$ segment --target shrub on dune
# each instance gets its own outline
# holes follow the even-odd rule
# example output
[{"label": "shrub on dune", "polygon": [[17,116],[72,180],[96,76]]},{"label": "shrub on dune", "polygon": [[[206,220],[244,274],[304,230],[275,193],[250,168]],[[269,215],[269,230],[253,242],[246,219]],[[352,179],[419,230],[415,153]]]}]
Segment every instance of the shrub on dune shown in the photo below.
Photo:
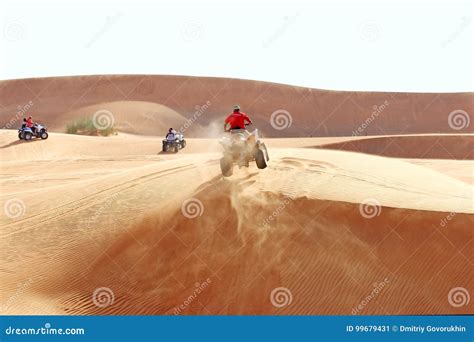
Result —
[{"label": "shrub on dune", "polygon": [[66,129],[66,133],[71,134],[85,135],[94,136],[109,136],[117,133],[117,132],[114,126],[108,127],[104,127],[104,128],[96,126],[93,119],[88,117],[78,119],[67,125]]}]

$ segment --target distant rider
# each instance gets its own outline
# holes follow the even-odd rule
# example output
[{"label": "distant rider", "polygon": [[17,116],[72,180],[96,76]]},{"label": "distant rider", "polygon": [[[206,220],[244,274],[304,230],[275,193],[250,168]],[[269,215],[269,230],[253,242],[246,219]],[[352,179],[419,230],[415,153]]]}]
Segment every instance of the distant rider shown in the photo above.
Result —
[{"label": "distant rider", "polygon": [[166,139],[170,141],[176,139],[176,131],[172,128],[171,127],[166,135]]},{"label": "distant rider", "polygon": [[247,124],[251,126],[252,122],[249,116],[244,113],[240,111],[240,106],[238,105],[234,105],[233,108],[233,113],[232,113],[226,118],[224,126],[224,131],[229,131],[235,129],[241,129],[245,130],[246,123]]},{"label": "distant rider", "polygon": [[26,127],[30,128],[34,133],[35,131],[34,123],[31,116],[29,116],[26,121]]}]

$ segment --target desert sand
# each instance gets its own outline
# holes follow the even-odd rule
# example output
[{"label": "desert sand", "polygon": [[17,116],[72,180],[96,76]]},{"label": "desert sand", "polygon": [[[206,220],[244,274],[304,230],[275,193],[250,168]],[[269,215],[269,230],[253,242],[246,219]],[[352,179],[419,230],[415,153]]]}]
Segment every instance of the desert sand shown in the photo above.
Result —
[{"label": "desert sand", "polygon": [[[0,129],[1,169],[1,201],[5,215],[1,215],[0,308],[2,314],[273,314],[277,315],[340,314],[473,314],[473,300],[465,302],[465,291],[474,295],[473,270],[474,167],[472,126],[458,132],[446,129],[446,114],[472,100],[472,94],[439,94],[424,115],[415,109],[426,107],[432,94],[394,94],[391,108],[399,108],[390,115],[377,117],[378,136],[349,136],[356,127],[340,118],[329,118],[321,137],[311,137],[312,113],[308,108],[294,111],[292,126],[280,133],[267,124],[262,128],[270,155],[269,168],[260,171],[254,165],[236,171],[232,177],[222,178],[219,167],[221,150],[215,138],[206,137],[221,117],[216,109],[207,112],[194,125],[208,128],[204,134],[201,129],[191,128],[187,147],[177,154],[160,154],[161,138],[144,126],[141,114],[150,110],[154,121],[165,130],[174,117],[177,125],[190,116],[176,104],[150,100],[159,90],[172,90],[151,77],[119,90],[143,95],[142,99],[112,101],[108,95],[110,80],[98,78],[93,89],[91,78],[50,79],[50,86],[40,90],[43,79],[35,81],[16,80],[0,83],[3,103],[1,120],[8,122],[7,112],[21,102],[24,84],[41,98],[32,108],[53,128],[48,141],[18,142],[15,130]],[[89,112],[104,109],[123,113],[116,116],[118,126],[126,128],[117,135],[109,137],[78,136],[61,133],[65,122]],[[251,103],[243,94],[266,86],[261,82],[227,80],[230,90],[240,91],[241,100],[229,102]],[[299,107],[293,95],[304,88],[271,85],[276,98]],[[381,93],[353,94],[367,105],[388,95]],[[206,103],[186,92],[177,98],[191,110],[195,103]],[[214,85],[207,79],[189,79],[197,90]],[[334,99],[342,93],[314,90]],[[139,127],[142,135],[130,134],[130,127]],[[416,120],[423,115],[431,118],[424,123]],[[406,118],[393,122],[396,113]],[[352,122],[364,121],[362,115]],[[163,78],[172,83],[176,78]]]}]

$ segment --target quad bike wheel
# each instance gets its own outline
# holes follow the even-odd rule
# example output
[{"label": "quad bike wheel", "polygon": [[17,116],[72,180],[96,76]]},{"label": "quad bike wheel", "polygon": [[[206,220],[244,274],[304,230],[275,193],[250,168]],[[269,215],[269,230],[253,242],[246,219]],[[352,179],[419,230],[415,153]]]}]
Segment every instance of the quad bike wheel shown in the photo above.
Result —
[{"label": "quad bike wheel", "polygon": [[265,169],[267,166],[266,160],[264,152],[260,149],[258,149],[255,154],[255,158],[256,164],[259,169]]},{"label": "quad bike wheel", "polygon": [[18,136],[18,137],[21,141],[23,138],[23,133],[19,133]]},{"label": "quad bike wheel", "polygon": [[174,143],[173,149],[173,153],[178,153],[179,149],[179,145],[177,142],[175,145]]},{"label": "quad bike wheel", "polygon": [[48,137],[49,136],[47,132],[46,131],[42,131],[40,135],[41,139],[46,140]]},{"label": "quad bike wheel", "polygon": [[185,148],[186,146],[186,141],[184,140],[181,142],[182,148]]},{"label": "quad bike wheel", "polygon": [[220,159],[220,166],[222,174],[224,177],[228,177],[232,175],[233,173],[233,164],[231,160],[228,158],[224,157]]},{"label": "quad bike wheel", "polygon": [[30,132],[26,132],[25,134],[24,132],[24,138],[26,141],[30,141],[32,138],[32,134]]},{"label": "quad bike wheel", "polygon": [[265,144],[263,143],[261,143],[260,146],[263,151],[264,151],[265,159],[268,163],[269,159],[268,151]]}]

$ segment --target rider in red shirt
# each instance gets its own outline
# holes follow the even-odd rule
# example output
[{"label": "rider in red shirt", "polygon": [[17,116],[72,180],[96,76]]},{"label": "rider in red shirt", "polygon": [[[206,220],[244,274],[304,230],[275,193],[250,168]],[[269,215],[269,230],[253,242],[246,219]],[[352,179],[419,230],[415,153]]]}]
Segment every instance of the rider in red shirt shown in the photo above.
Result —
[{"label": "rider in red shirt", "polygon": [[26,121],[26,126],[29,128],[33,127],[33,121],[31,116],[29,116]]},{"label": "rider in red shirt", "polygon": [[232,113],[227,117],[225,121],[224,128],[225,131],[229,131],[233,129],[245,129],[245,125],[246,123],[250,125],[252,122],[248,115],[240,111],[240,106],[234,104],[233,109],[233,113]]}]

